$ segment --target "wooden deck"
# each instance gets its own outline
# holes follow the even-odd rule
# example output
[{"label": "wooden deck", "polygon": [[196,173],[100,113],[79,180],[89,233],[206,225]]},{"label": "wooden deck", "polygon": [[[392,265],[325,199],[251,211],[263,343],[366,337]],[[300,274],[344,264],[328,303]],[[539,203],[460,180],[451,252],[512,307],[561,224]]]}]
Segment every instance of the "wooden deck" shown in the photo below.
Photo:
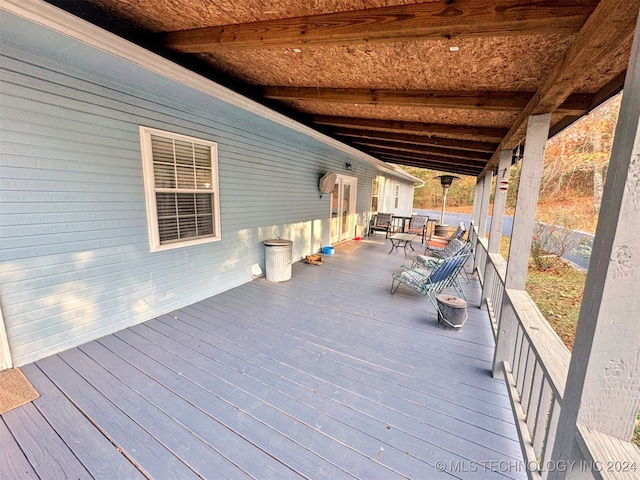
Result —
[{"label": "wooden deck", "polygon": [[380,237],[339,246],[322,267],[295,263],[291,282],[273,283],[260,279],[172,313],[21,368],[42,396],[38,400],[3,415],[0,424],[0,478],[168,478],[343,479],[527,478],[505,386],[490,376],[493,339],[486,312],[478,310],[479,284],[464,285],[470,305],[468,322],[460,332],[438,329],[434,310],[429,301],[403,286],[390,296],[391,273],[407,262],[401,249],[388,255],[389,244]]}]

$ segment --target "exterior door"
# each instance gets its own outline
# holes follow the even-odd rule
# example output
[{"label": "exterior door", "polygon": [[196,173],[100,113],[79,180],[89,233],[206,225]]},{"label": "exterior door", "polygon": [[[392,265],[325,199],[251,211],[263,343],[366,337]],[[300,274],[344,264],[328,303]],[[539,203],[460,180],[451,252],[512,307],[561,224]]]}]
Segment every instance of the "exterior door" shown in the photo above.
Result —
[{"label": "exterior door", "polygon": [[357,178],[340,175],[338,175],[331,198],[331,244],[353,238],[355,225],[355,211],[357,184]]}]

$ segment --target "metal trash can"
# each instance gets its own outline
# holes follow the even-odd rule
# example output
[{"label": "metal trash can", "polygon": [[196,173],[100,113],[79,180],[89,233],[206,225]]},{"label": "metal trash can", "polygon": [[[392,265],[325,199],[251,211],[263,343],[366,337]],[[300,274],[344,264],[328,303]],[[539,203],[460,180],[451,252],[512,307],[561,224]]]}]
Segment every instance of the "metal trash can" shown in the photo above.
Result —
[{"label": "metal trash can", "polygon": [[467,302],[464,300],[455,296],[442,294],[436,298],[438,309],[438,325],[442,328],[452,330],[460,330],[468,318],[467,306]]},{"label": "metal trash can", "polygon": [[287,281],[291,279],[292,263],[292,248],[293,240],[277,239],[264,240],[265,250],[265,263],[266,277],[268,281],[277,282]]}]

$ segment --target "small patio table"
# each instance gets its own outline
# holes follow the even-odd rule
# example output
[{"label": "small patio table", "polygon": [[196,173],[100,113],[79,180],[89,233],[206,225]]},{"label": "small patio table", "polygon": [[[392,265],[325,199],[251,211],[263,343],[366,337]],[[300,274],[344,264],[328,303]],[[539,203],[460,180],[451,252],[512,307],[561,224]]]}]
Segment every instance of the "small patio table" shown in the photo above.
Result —
[{"label": "small patio table", "polygon": [[395,249],[403,245],[405,257],[407,257],[407,245],[410,246],[412,251],[414,251],[411,241],[418,235],[413,234],[401,233],[397,233],[389,236],[389,240],[391,241],[392,245],[389,254]]},{"label": "small patio table", "polygon": [[405,233],[407,229],[410,222],[411,218],[410,216],[400,216],[394,215],[392,219],[391,230],[396,233]]}]

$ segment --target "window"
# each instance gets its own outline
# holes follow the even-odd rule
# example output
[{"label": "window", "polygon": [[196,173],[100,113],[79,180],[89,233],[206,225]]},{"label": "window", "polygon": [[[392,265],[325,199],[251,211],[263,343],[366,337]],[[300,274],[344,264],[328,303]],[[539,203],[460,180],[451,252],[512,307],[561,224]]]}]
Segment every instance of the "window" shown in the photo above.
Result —
[{"label": "window", "polygon": [[140,132],[150,245],[152,251],[155,251],[220,240],[217,159],[217,147],[216,143],[144,127],[140,127]]},{"label": "window", "polygon": [[379,187],[379,179],[375,177],[372,181],[372,190],[371,211],[373,212],[377,212],[378,210]]},{"label": "window", "polygon": [[399,195],[400,187],[401,186],[397,185],[395,187],[395,195],[394,208],[397,209],[398,209],[399,203]]}]

